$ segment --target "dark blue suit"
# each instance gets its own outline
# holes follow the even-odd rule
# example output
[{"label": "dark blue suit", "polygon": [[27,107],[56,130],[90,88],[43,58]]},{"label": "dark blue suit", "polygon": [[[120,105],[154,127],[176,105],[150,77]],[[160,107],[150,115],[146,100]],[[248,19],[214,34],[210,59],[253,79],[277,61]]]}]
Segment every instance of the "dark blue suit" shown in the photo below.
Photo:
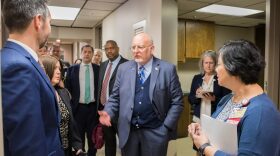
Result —
[{"label": "dark blue suit", "polygon": [[59,121],[60,117],[58,111],[56,99],[53,87],[52,87],[48,78],[43,70],[30,54],[21,46],[13,42],[8,41],[1,51],[1,65],[2,87],[3,118],[4,136],[5,156],[28,156],[32,155],[41,156],[60,156],[64,155],[59,136]]},{"label": "dark blue suit", "polygon": [[[156,153],[161,153],[158,151],[166,152],[169,139],[176,139],[176,131],[178,120],[183,109],[183,95],[175,66],[164,61],[154,57],[153,59],[152,70],[150,76],[150,85],[148,94],[153,110],[156,114],[156,116],[163,124],[159,127],[154,129],[140,130],[146,135],[140,137],[144,139],[145,144],[141,144],[141,146],[148,145],[146,152],[149,150],[150,154],[156,151]],[[137,69],[137,64],[134,60],[128,61],[120,65],[118,69],[114,86],[110,97],[105,105],[104,110],[110,115],[111,119],[118,118],[118,126],[119,146],[123,151],[126,146],[130,146],[130,143],[134,141],[131,136],[132,133],[131,124],[134,106]],[[159,149],[152,146],[153,142],[146,138],[152,138],[157,141],[155,144],[159,143],[165,146]],[[138,152],[132,148],[128,152],[122,153],[125,155],[131,152]],[[141,154],[145,156],[145,153]]]},{"label": "dark blue suit", "polygon": [[[201,86],[202,86],[203,79],[201,79],[205,76],[201,74],[197,74],[199,75],[195,75],[192,81],[190,93],[188,97],[189,103],[193,106],[194,110],[194,115],[198,117],[200,117],[201,98],[197,98],[196,95],[196,90]],[[230,93],[230,90],[227,89],[223,87],[218,84],[217,76],[215,74],[214,79],[214,85],[213,92],[216,98],[216,100],[211,102],[211,113],[213,113],[216,109],[218,103],[222,97]]]},{"label": "dark blue suit", "polygon": [[[96,125],[98,120],[96,116],[97,106],[96,101],[92,103],[88,104],[81,104],[79,103],[80,95],[80,83],[79,76],[80,68],[80,64],[76,65],[74,65],[68,68],[67,73],[65,84],[66,88],[68,89],[72,96],[72,102],[71,100],[73,114],[79,129],[83,144],[85,141],[85,131],[87,134],[88,143],[89,147],[88,156],[96,155],[95,154],[97,149],[93,149],[93,144],[91,138],[92,131],[93,129]],[[99,66],[92,63],[92,67],[94,76],[94,99],[97,100],[98,84]],[[83,146],[84,148],[84,143]]]}]

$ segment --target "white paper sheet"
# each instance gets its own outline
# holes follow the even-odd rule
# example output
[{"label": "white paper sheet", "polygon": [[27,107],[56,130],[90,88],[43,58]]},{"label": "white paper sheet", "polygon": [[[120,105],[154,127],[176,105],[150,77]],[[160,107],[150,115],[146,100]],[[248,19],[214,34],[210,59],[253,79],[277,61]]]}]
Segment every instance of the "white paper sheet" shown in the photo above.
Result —
[{"label": "white paper sheet", "polygon": [[231,155],[237,155],[238,148],[237,137],[237,125],[227,123],[210,117],[204,114],[202,114],[201,117],[201,123],[202,129],[207,135],[210,141],[210,144],[214,146],[220,150],[227,153]]}]

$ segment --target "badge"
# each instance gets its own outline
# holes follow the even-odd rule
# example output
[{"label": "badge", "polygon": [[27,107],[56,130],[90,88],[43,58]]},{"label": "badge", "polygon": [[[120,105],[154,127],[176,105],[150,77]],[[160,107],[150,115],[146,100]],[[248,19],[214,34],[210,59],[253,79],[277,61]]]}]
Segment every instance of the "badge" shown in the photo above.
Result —
[{"label": "badge", "polygon": [[244,115],[247,109],[247,107],[243,107],[239,108],[234,108],[233,112],[232,112],[226,122],[229,123],[234,124],[238,124],[240,120]]}]

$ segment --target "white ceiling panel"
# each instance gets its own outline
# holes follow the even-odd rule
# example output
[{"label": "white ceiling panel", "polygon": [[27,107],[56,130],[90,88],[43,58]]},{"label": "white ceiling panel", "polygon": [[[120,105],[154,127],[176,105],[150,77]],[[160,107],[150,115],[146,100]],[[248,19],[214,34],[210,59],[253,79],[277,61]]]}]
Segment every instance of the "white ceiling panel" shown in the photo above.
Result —
[{"label": "white ceiling panel", "polygon": [[70,27],[72,25],[73,21],[65,20],[51,20],[51,25],[56,26],[63,26]]},{"label": "white ceiling panel", "polygon": [[107,10],[111,11],[117,8],[121,3],[104,2],[97,1],[88,1],[85,6],[84,8],[87,9],[102,10]]},{"label": "white ceiling panel", "polygon": [[57,6],[70,7],[81,8],[85,2],[87,0],[48,0],[48,5],[53,6]]}]

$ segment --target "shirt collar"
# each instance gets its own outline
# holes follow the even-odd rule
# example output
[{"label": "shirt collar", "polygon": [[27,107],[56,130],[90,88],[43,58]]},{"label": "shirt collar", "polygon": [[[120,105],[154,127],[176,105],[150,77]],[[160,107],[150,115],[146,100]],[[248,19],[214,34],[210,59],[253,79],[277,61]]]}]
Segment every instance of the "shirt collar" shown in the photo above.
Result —
[{"label": "shirt collar", "polygon": [[119,62],[121,58],[120,54],[115,60],[111,62],[109,59],[109,63],[115,64]]},{"label": "shirt collar", "polygon": [[[150,71],[151,71],[152,67],[153,59],[153,57],[144,65],[143,66],[144,66],[145,70]],[[139,69],[142,65],[138,64],[140,63],[137,63],[138,69]]]},{"label": "shirt collar", "polygon": [[38,63],[38,56],[36,52],[28,46],[25,44],[17,40],[13,39],[8,38],[10,39],[7,40],[15,43],[23,47]]}]

